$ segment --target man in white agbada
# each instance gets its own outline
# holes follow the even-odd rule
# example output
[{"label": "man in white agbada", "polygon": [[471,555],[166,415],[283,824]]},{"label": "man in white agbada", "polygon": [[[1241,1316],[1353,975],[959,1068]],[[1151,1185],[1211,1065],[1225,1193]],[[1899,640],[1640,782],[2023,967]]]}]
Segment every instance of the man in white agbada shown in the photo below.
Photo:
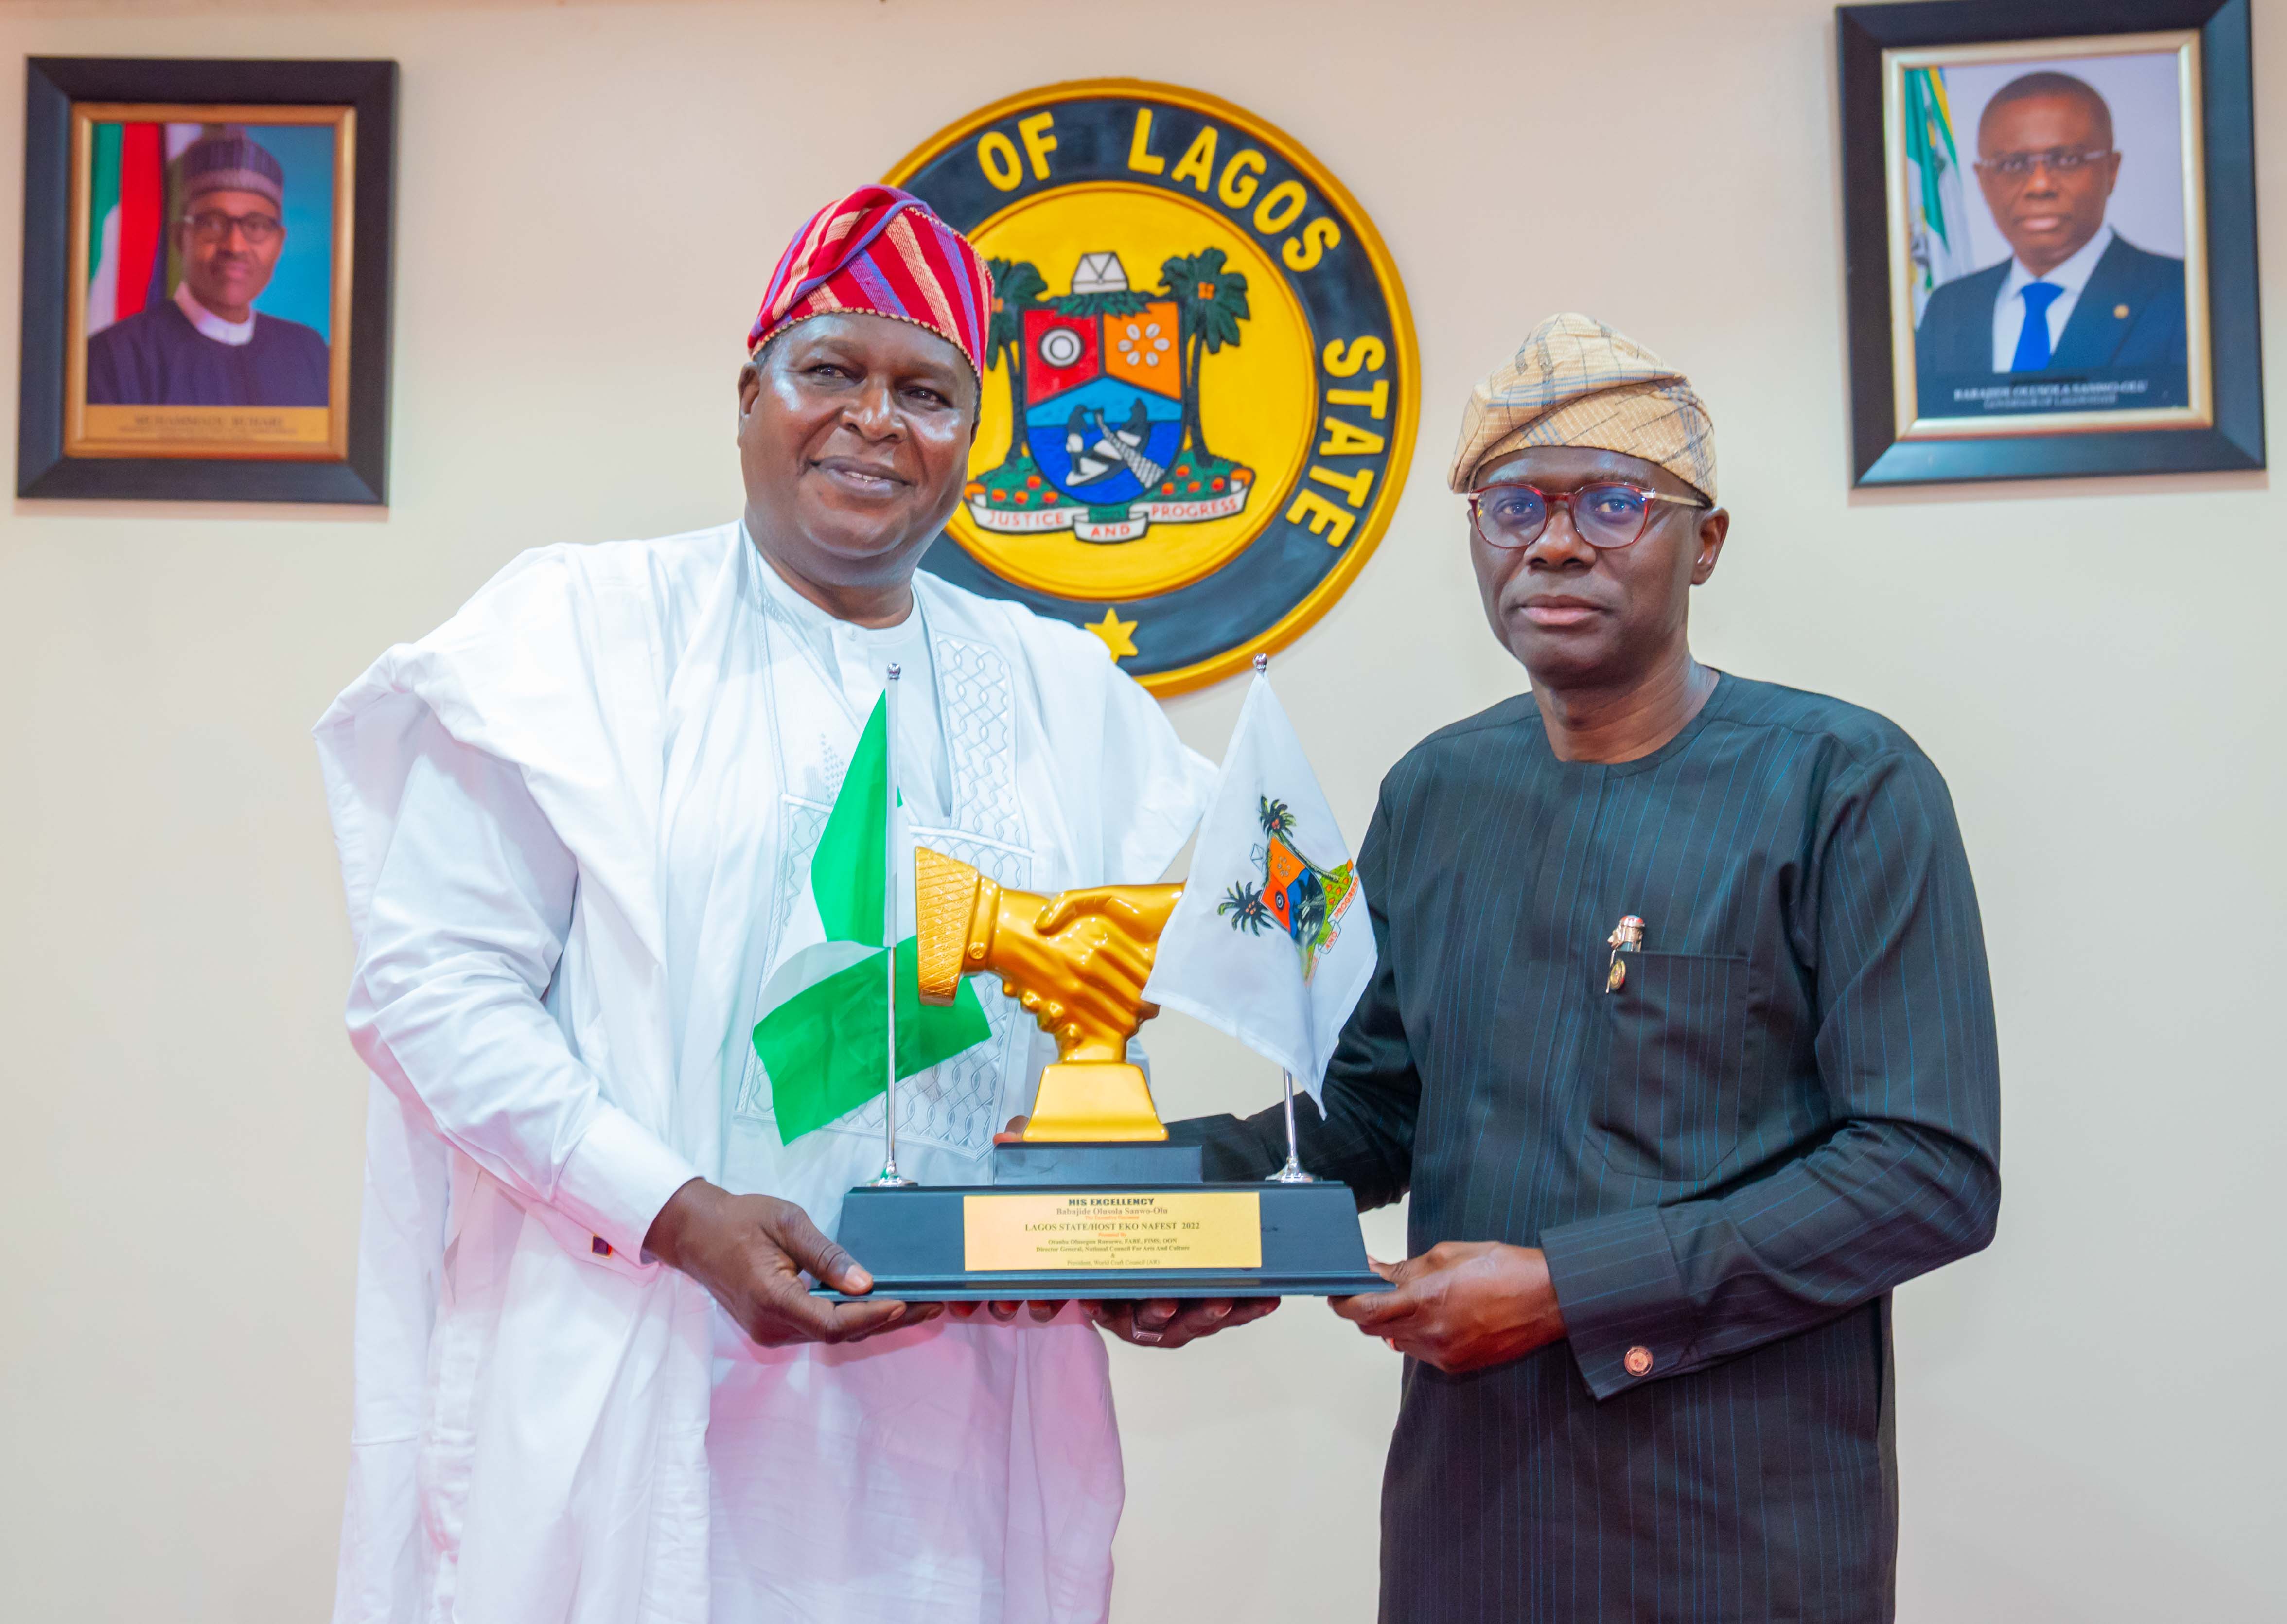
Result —
[{"label": "man in white agbada", "polygon": [[[387,653],[318,725],[358,954],[348,1011],[352,1041],[372,1070],[352,1470],[336,1617],[343,1624],[693,1624],[820,1620],[1026,1624],[1104,1618],[1123,1482],[1104,1347],[1078,1311],[1001,1325],[888,1302],[831,1306],[806,1295],[802,1269],[850,1291],[871,1281],[831,1240],[843,1192],[880,1168],[882,1098],[782,1145],[768,1076],[748,1040],[771,971],[819,938],[808,862],[891,661],[906,674],[898,755],[912,836],[1038,892],[1158,876],[1197,821],[1212,774],[1088,635],[915,572],[958,499],[975,424],[989,281],[969,245],[904,194],[871,187],[819,213],[779,265],[739,384],[744,521],[661,541],[545,548],[518,558],[436,633]],[[996,993],[986,1042],[899,1083],[900,1166],[926,1183],[988,1183],[992,1130],[1027,1104],[1049,1042]]]}]

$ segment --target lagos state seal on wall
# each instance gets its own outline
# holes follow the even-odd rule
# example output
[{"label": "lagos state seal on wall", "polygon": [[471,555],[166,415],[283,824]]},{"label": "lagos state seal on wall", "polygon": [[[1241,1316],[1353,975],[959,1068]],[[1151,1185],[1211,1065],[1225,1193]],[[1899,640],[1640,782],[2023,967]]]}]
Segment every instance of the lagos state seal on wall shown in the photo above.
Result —
[{"label": "lagos state seal on wall", "polygon": [[1297,636],[1341,594],[1385,528],[1404,482],[1417,421],[1419,363],[1398,274],[1373,226],[1348,192],[1291,138],[1238,107],[1187,89],[1106,80],[1047,87],[985,107],[936,135],[885,177],[922,199],[986,256],[996,284],[980,423],[962,503],[926,567],[968,589],[1016,600],[1098,634],[1121,667],[1162,694],[1211,683]]}]

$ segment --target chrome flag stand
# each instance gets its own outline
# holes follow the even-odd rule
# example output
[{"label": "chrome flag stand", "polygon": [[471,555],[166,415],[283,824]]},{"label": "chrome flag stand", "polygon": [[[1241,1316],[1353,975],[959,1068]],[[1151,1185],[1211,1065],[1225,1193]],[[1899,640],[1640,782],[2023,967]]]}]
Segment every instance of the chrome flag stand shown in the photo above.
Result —
[{"label": "chrome flag stand", "polygon": [[1288,1150],[1287,1159],[1283,1168],[1265,1181],[1284,1184],[1303,1184],[1318,1182],[1302,1168],[1299,1161],[1294,1103],[1294,1080],[1291,1073],[1282,1069],[1285,1122]]},{"label": "chrome flag stand", "polygon": [[898,726],[900,665],[892,662],[886,672],[884,751],[885,804],[883,931],[885,951],[885,1165],[870,1184],[874,1188],[907,1188],[916,1182],[900,1175],[896,1158],[897,1106],[897,1040],[896,906],[899,870],[895,828],[898,800],[894,766]]},{"label": "chrome flag stand", "polygon": [[[1305,1184],[1318,1182],[1300,1165],[1294,1094],[1294,1081],[1291,1072],[1282,1068],[1284,1093],[1284,1113],[1288,1154],[1284,1167],[1264,1182],[1285,1184]],[[1258,652],[1254,657],[1253,668],[1257,676],[1267,675],[1269,655]]]}]

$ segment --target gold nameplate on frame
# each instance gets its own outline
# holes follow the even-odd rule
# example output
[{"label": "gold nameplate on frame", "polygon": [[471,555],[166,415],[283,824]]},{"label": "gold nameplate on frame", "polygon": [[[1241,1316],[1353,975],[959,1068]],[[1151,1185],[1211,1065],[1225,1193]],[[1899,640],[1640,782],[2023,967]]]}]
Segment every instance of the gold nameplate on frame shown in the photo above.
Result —
[{"label": "gold nameplate on frame", "polygon": [[178,454],[181,447],[195,444],[205,455],[274,457],[283,456],[332,456],[332,414],[327,407],[262,408],[87,405],[81,409],[82,433],[88,443],[72,455],[106,455],[107,448],[125,448],[120,455],[140,455],[145,448],[159,447]]},{"label": "gold nameplate on frame", "polygon": [[1260,1196],[1254,1191],[1169,1191],[1129,1192],[978,1194],[963,1196],[964,1267],[970,1271],[1183,1268],[1261,1268],[1262,1263]]}]

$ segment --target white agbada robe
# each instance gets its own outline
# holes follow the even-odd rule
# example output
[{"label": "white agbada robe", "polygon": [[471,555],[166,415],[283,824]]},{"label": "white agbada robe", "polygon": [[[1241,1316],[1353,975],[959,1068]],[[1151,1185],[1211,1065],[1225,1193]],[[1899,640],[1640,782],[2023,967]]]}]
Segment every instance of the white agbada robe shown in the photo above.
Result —
[{"label": "white agbada robe", "polygon": [[[932,1323],[844,1348],[754,1349],[692,1279],[641,1258],[641,1240],[666,1197],[694,1173],[798,1201],[831,1234],[843,1192],[879,1167],[882,1101],[781,1147],[748,1035],[768,973],[803,946],[808,861],[890,657],[907,666],[899,773],[916,839],[1039,891],[1158,876],[1197,822],[1213,773],[1086,634],[917,574],[915,616],[884,633],[835,623],[787,590],[734,525],[662,541],[544,549],[521,556],[429,638],[389,651],[317,727],[360,960],[349,1005],[352,1038],[372,1069],[352,1451],[336,1620],[548,1624],[940,1620],[1023,1624],[1104,1617],[1122,1479],[1102,1343],[1072,1311],[1049,1327]],[[997,988],[985,987],[988,1042],[899,1084],[901,1165],[927,1183],[985,1182],[993,1129],[1025,1105],[1049,1045]]]}]

